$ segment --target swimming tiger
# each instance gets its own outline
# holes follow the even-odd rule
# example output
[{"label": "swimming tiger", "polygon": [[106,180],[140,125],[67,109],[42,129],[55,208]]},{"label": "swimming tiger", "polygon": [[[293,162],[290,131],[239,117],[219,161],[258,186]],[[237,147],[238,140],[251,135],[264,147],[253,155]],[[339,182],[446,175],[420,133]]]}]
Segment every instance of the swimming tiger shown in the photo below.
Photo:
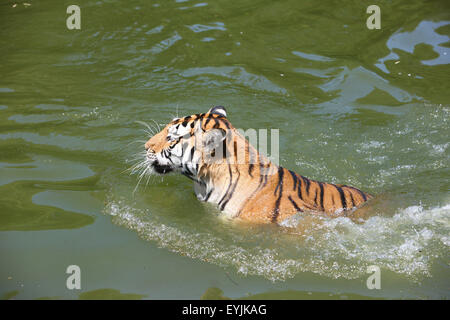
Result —
[{"label": "swimming tiger", "polygon": [[194,181],[194,191],[199,200],[215,204],[226,216],[261,223],[279,222],[299,212],[321,212],[331,216],[357,207],[373,197],[354,187],[345,185],[328,183],[312,180],[275,164],[257,151],[229,121],[224,106],[215,106],[207,112],[174,119],[145,143],[146,154],[145,165],[150,173],[165,174],[172,172],[179,172]]}]

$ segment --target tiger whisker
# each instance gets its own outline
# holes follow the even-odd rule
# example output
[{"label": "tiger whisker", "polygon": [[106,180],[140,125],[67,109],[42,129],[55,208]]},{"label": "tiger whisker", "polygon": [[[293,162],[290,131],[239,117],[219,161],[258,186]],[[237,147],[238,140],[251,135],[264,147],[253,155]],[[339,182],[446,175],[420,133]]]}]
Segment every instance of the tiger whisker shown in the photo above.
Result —
[{"label": "tiger whisker", "polygon": [[128,171],[130,175],[135,174],[136,172],[141,170],[142,168],[143,170],[144,164],[140,163],[139,163],[137,164],[136,164],[129,168],[125,169],[122,173],[124,173]]},{"label": "tiger whisker", "polygon": [[152,176],[153,175],[147,175],[147,179],[146,182],[144,190],[146,187],[147,187],[150,180]]},{"label": "tiger whisker", "polygon": [[159,133],[160,130],[161,132],[160,126],[154,119],[149,119],[155,123]]},{"label": "tiger whisker", "polygon": [[140,175],[136,186],[133,191],[133,195],[136,192],[142,179],[145,175],[149,169],[149,167],[147,166]]},{"label": "tiger whisker", "polygon": [[130,175],[135,173],[146,166],[147,166],[147,160],[144,158],[144,160],[142,160],[143,157],[145,157],[145,152],[141,152],[143,153],[136,154],[133,159],[128,160],[131,161],[138,161],[130,167],[122,171],[122,173],[124,173],[128,171]]},{"label": "tiger whisker", "polygon": [[149,124],[142,121],[135,121],[135,122],[145,126],[148,130],[152,136],[155,135],[154,127],[153,129]]},{"label": "tiger whisker", "polygon": [[130,142],[127,144],[125,145],[128,146],[135,143],[140,143],[144,144],[148,141],[144,140],[137,140]]},{"label": "tiger whisker", "polygon": [[154,133],[149,131],[150,130],[142,129],[140,130],[143,131],[145,133],[150,137],[154,135]]}]

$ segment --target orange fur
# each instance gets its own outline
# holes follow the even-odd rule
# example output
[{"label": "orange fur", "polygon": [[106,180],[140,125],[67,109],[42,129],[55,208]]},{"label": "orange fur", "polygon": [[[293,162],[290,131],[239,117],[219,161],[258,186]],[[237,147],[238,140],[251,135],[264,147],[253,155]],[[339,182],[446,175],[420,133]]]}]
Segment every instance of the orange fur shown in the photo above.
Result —
[{"label": "orange fur", "polygon": [[[226,113],[217,113],[211,110],[205,114],[198,114],[183,118],[173,120],[160,132],[147,141],[145,149],[154,154],[162,154],[179,143],[188,143],[187,147],[192,157],[198,156],[198,170],[186,169],[200,191],[197,196],[205,201],[217,204],[221,210],[231,217],[254,222],[280,222],[298,212],[306,211],[321,212],[331,216],[337,216],[359,206],[372,197],[356,188],[344,185],[325,183],[309,179],[277,165],[271,162],[257,151],[231,124],[226,117]],[[227,133],[226,146],[226,155],[222,161],[205,162],[208,152],[203,149],[196,140],[196,129],[207,133],[214,129],[220,129]],[[177,141],[168,141],[169,129],[173,131],[181,126],[188,129],[188,137]],[[232,161],[242,154],[244,155],[240,162]]]}]

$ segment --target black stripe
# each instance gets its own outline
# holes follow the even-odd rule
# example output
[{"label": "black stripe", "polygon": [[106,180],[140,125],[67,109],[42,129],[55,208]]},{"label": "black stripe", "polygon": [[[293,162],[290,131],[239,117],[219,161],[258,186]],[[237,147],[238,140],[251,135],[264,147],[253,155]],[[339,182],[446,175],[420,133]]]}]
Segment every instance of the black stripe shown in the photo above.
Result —
[{"label": "black stripe", "polygon": [[295,190],[297,186],[297,177],[295,173],[293,171],[289,170],[288,170],[291,175],[293,179],[294,184],[293,186],[293,190]]},{"label": "black stripe", "polygon": [[207,201],[212,193],[213,189],[211,189],[206,196],[204,200],[205,201]]},{"label": "black stripe", "polygon": [[315,189],[315,194],[314,201],[317,207],[318,203],[319,205],[318,200],[319,193],[316,187]]},{"label": "black stripe", "polygon": [[354,207],[355,205],[354,199],[351,191],[349,191],[350,196],[352,204],[351,207]]},{"label": "black stripe", "polygon": [[238,171],[238,176],[228,196],[226,201],[222,204],[220,210],[224,210],[224,209],[227,204],[231,199],[233,195],[237,185],[240,178],[240,174]]},{"label": "black stripe", "polygon": [[308,178],[304,177],[302,177],[304,180],[306,184],[306,193],[308,196],[309,192],[310,184],[310,180]]},{"label": "black stripe", "polygon": [[321,192],[320,199],[320,204],[322,208],[323,210],[324,208],[323,200],[324,198],[324,189],[323,184],[322,182],[318,182],[320,187],[320,194]]},{"label": "black stripe", "polygon": [[191,176],[184,172],[182,172],[183,175],[194,181],[198,181],[196,180]]},{"label": "black stripe", "polygon": [[362,196],[365,202],[366,200],[367,202],[367,198],[365,194],[363,194],[365,193],[360,190],[355,188]]},{"label": "black stripe", "polygon": [[193,174],[187,166],[188,165],[184,165],[183,168],[186,174],[192,176],[193,176]]},{"label": "black stripe", "polygon": [[249,155],[249,171],[248,171],[250,176],[253,177],[252,170],[253,172],[254,167],[254,163],[255,163],[253,154],[251,150],[250,149],[250,145],[248,141],[246,140],[245,140],[247,151]]},{"label": "black stripe", "polygon": [[227,150],[226,143],[226,139],[224,139],[222,145],[222,151],[223,155],[222,153],[223,158],[226,158],[227,156]]},{"label": "black stripe", "polygon": [[215,122],[214,126],[212,127],[215,128],[216,128],[216,129],[220,127],[220,125],[219,121],[215,118],[213,118]]},{"label": "black stripe", "polygon": [[367,202],[367,198],[365,194],[365,193],[358,189],[354,187],[347,186],[347,187],[352,189],[356,191],[361,195],[365,202],[366,200]]},{"label": "black stripe", "polygon": [[279,178],[277,186],[275,190],[275,194],[279,188],[279,194],[275,204],[274,212],[272,218],[272,222],[276,222],[277,218],[279,214],[280,208],[279,208],[283,191],[283,181],[284,169],[281,167],[279,167],[278,172],[278,176]]},{"label": "black stripe", "polygon": [[[240,215],[241,211],[245,206],[248,202],[249,200],[253,199],[253,198],[260,189],[262,189],[262,186],[264,177],[262,173],[262,169],[263,165],[262,163],[259,163],[260,170],[259,183],[258,185],[252,193],[247,199],[243,205],[242,205],[240,210],[239,211],[238,216]],[[252,169],[253,171],[253,167],[252,165]]]},{"label": "black stripe", "polygon": [[347,208],[347,204],[344,192],[341,187],[335,186],[338,191],[340,195],[342,205],[345,210]]},{"label": "black stripe", "polygon": [[206,129],[207,124],[210,122],[211,118],[211,116],[208,116],[207,120],[205,121],[204,128]]},{"label": "black stripe", "polygon": [[297,175],[298,185],[297,190],[298,196],[302,201],[303,199],[302,192],[301,188],[302,189],[301,187],[302,185],[302,181],[301,177],[298,177]]},{"label": "black stripe", "polygon": [[219,118],[220,121],[224,123],[228,130],[229,128],[230,130],[230,126],[227,120]]},{"label": "black stripe", "polygon": [[288,196],[288,198],[291,202],[296,210],[296,211],[301,212],[302,212],[304,211],[300,209],[296,203],[291,197],[292,196]]},{"label": "black stripe", "polygon": [[230,181],[228,185],[227,189],[224,195],[221,199],[218,204],[221,205],[222,202],[222,200],[223,202],[226,197],[227,196],[232,184],[232,173],[230,164],[228,164],[229,173],[230,177]]},{"label": "black stripe", "polygon": [[264,177],[261,171],[261,163],[260,165],[260,174],[259,183],[257,189],[259,189],[261,187],[263,180]]},{"label": "black stripe", "polygon": [[263,174],[261,174],[260,182],[261,184],[261,180],[263,180],[262,185],[261,189],[262,188],[265,187],[267,183],[267,178],[268,174],[267,176],[266,166],[264,164],[260,163],[260,171],[263,171]]},{"label": "black stripe", "polygon": [[284,168],[280,167],[278,169],[278,174],[279,178],[276,188],[274,192],[274,194],[275,196],[278,190],[279,188],[280,190],[280,194],[282,191],[282,182],[284,181],[282,181],[284,173],[283,169]]}]

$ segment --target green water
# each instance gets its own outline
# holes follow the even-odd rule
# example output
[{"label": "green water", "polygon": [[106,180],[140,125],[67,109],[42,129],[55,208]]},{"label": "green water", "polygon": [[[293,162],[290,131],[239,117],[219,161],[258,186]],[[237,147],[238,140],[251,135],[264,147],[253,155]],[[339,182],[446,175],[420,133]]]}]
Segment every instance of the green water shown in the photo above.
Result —
[{"label": "green water", "polygon": [[[450,298],[449,112],[450,38],[450,6],[448,1],[376,1],[381,9],[381,30],[366,29],[366,8],[372,1],[182,1],[81,1],[81,30],[66,29],[68,1],[28,1],[29,6],[4,0],[0,1],[0,297],[16,299],[68,299],[252,298]],[[242,225],[221,219],[216,208],[196,201],[191,181],[181,176],[154,177],[134,190],[138,179],[126,171],[148,137],[136,120],[165,125],[176,114],[182,116],[203,112],[218,104],[226,106],[230,120],[236,128],[280,129],[280,164],[312,179],[353,185],[377,196],[367,207],[371,217],[365,224],[357,224],[345,218],[334,219],[299,217],[282,227]],[[73,264],[81,267],[81,290],[66,289],[66,267]],[[381,290],[368,290],[366,267],[372,265],[381,267]]]}]

